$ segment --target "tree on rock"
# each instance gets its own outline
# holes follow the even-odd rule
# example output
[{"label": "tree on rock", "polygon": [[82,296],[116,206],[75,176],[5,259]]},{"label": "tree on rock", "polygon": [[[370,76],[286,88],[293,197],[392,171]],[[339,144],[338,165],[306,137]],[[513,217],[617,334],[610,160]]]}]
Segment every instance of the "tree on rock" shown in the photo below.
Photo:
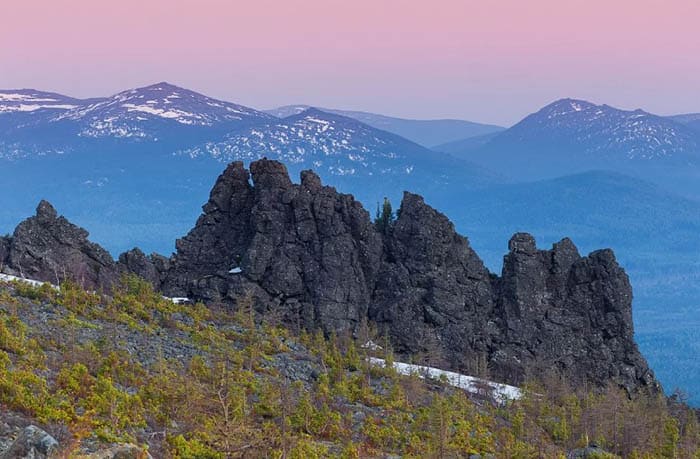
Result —
[{"label": "tree on rock", "polygon": [[377,209],[374,223],[377,229],[383,234],[387,234],[390,229],[395,221],[396,217],[392,209],[392,205],[386,196],[380,210],[379,202],[377,205]]}]

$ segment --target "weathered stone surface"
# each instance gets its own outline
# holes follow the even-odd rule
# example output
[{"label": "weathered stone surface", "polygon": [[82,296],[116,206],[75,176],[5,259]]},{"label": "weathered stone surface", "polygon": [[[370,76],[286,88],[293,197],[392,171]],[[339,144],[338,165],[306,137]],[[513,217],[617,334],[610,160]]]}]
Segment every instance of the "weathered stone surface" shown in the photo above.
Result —
[{"label": "weathered stone surface", "polygon": [[426,205],[422,197],[405,192],[400,208],[399,217],[386,237],[386,254],[374,291],[369,317],[388,330],[398,351],[411,353],[441,350],[453,366],[467,367],[488,349],[488,320],[495,305],[489,272],[464,237],[457,234],[452,223],[443,215]]},{"label": "weathered stone surface", "polygon": [[123,253],[119,255],[118,266],[120,272],[135,274],[151,283],[159,289],[161,281],[163,276],[169,268],[169,259],[155,253],[147,257],[138,247]]},{"label": "weathered stone surface", "polygon": [[9,240],[0,238],[0,254],[8,246],[8,266],[28,277],[50,281],[70,276],[92,288],[109,285],[120,272],[133,272],[147,279],[168,295],[233,305],[245,294],[253,295],[260,313],[276,313],[290,325],[334,331],[355,331],[363,320],[373,321],[389,336],[396,351],[406,354],[427,353],[435,364],[472,373],[490,373],[494,379],[515,384],[553,372],[566,375],[573,384],[591,383],[603,386],[613,382],[633,392],[643,387],[658,391],[658,385],[634,342],[631,310],[632,294],[629,280],[610,250],[601,250],[582,257],[570,239],[564,239],[548,250],[539,250],[532,235],[520,232],[511,238],[500,277],[491,273],[447,218],[426,204],[420,196],[405,192],[397,219],[386,231],[378,232],[364,208],[354,198],[325,185],[313,171],[303,171],[300,185],[292,183],[283,164],[262,159],[251,164],[249,174],[241,162],[231,163],[218,179],[194,228],[176,244],[177,252],[170,260],[157,255],[145,256],[138,248],[123,254],[116,265],[105,251],[87,240],[87,232],[60,218],[49,204],[42,201],[35,216],[22,223]]},{"label": "weathered stone surface", "polygon": [[371,294],[371,287],[380,263],[382,242],[369,220],[369,215],[352,196],[337,193],[333,188],[322,186],[319,178],[311,171],[304,172],[301,186],[292,184],[283,165],[274,161],[261,160],[251,165],[253,186],[241,163],[234,163],[220,176],[194,229],[184,238],[177,242],[177,250],[165,286],[169,294],[203,298],[210,301],[223,300],[235,301],[236,297],[247,289],[269,308],[281,311],[288,319],[309,327],[320,326],[327,331],[351,328],[366,316]]},{"label": "weathered stone surface", "polygon": [[31,425],[23,429],[15,440],[8,449],[0,453],[0,459],[45,459],[58,457],[59,444],[53,437],[43,430],[35,426]]},{"label": "weathered stone surface", "polygon": [[119,445],[116,445],[110,448],[101,450],[90,454],[78,455],[77,459],[152,459],[152,456],[146,451],[144,449],[132,444],[123,444]]},{"label": "weathered stone surface", "polygon": [[48,282],[59,283],[66,279],[71,279],[88,289],[107,288],[113,284],[117,277],[116,265],[107,251],[89,241],[87,231],[74,225],[63,217],[59,217],[55,209],[47,201],[40,201],[36,215],[22,222],[15,230],[10,242],[9,249],[8,266],[15,275]]},{"label": "weathered stone surface", "polygon": [[596,445],[590,445],[586,447],[574,449],[567,453],[567,459],[590,459],[610,457],[615,457],[610,453]]},{"label": "weathered stone surface", "polygon": [[502,324],[503,340],[491,360],[491,368],[499,377],[518,383],[531,376],[539,376],[553,370],[567,375],[575,385],[585,381],[614,382],[632,391],[641,386],[655,386],[654,377],[634,342],[632,322],[632,292],[628,278],[610,250],[595,251],[586,257],[581,257],[572,242],[566,238],[549,250],[537,250],[530,235],[520,233],[513,236],[509,245],[510,253],[505,256],[502,276],[496,283],[498,302],[496,315]]},{"label": "weathered stone surface", "polygon": [[5,266],[9,260],[9,252],[11,240],[9,237],[0,237],[0,272]]},{"label": "weathered stone surface", "polygon": [[282,163],[263,160],[251,164],[252,184],[242,163],[234,163],[220,176],[194,229],[177,243],[177,251],[163,285],[168,294],[235,303],[235,298],[247,290],[259,299],[258,304],[280,311],[285,318],[297,324],[329,330],[354,330],[364,318],[374,321],[387,332],[399,353],[433,353],[448,366],[472,371],[488,369],[496,379],[515,383],[553,371],[569,375],[575,384],[585,380],[602,386],[612,381],[632,391],[642,387],[657,388],[654,377],[633,341],[631,313],[631,289],[628,279],[609,249],[581,257],[573,243],[566,238],[548,250],[538,250],[533,237],[522,232],[511,238],[501,277],[489,273],[466,239],[456,233],[450,220],[426,204],[420,196],[405,192],[398,218],[389,231],[381,235],[371,223],[367,212],[353,198],[322,185],[317,175],[310,171],[301,173],[301,184],[292,184]]}]

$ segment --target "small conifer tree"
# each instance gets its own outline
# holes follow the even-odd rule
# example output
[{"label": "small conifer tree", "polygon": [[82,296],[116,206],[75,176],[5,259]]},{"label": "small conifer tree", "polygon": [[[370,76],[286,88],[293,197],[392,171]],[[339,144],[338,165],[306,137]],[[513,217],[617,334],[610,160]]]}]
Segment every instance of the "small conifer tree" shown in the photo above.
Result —
[{"label": "small conifer tree", "polygon": [[391,228],[394,222],[396,217],[392,209],[391,203],[386,196],[380,210],[379,202],[377,205],[377,209],[375,219],[375,225],[380,232],[384,234],[387,234]]}]

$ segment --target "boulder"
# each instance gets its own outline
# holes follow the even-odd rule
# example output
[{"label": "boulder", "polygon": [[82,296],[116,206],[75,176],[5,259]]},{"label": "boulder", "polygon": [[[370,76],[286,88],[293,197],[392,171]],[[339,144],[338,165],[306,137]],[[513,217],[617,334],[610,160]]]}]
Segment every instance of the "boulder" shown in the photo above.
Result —
[{"label": "boulder", "polygon": [[604,459],[609,458],[611,459],[619,456],[614,455],[595,445],[590,445],[584,448],[578,448],[570,451],[567,455],[567,459]]},{"label": "boulder", "polygon": [[43,430],[33,425],[30,425],[23,429],[15,440],[6,451],[0,453],[0,459],[41,459],[56,458],[60,456],[58,454],[59,444],[53,437]]},{"label": "boulder", "polygon": [[93,453],[82,455],[78,455],[76,459],[152,459],[152,456],[146,451],[144,449],[132,444],[120,444]]}]

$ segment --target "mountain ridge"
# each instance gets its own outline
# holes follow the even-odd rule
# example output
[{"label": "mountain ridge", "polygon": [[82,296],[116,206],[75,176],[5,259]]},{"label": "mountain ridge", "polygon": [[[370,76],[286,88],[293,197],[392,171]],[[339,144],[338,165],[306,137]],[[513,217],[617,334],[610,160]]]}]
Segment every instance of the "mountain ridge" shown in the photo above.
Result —
[{"label": "mountain ridge", "polygon": [[[498,132],[504,129],[500,126],[450,118],[422,119],[415,119],[395,117],[363,111],[334,109],[330,108],[316,107],[324,112],[333,113],[355,119],[376,128],[397,134],[423,146],[431,148],[437,145],[467,137],[482,135],[493,132]],[[264,110],[268,113],[283,118],[297,114],[311,107],[310,105],[297,104],[284,106],[273,109]]]},{"label": "mountain ridge", "polygon": [[580,99],[564,98],[551,103],[524,118],[513,126],[495,136],[484,145],[469,153],[473,160],[488,153],[497,154],[500,159],[508,152],[502,149],[510,149],[511,154],[527,152],[530,157],[536,154],[545,157],[552,153],[558,152],[574,163],[583,156],[602,165],[606,161],[651,160],[678,159],[682,161],[693,160],[700,151],[700,138],[695,131],[668,117],[658,116],[642,110],[623,110],[604,104],[596,104]]}]

